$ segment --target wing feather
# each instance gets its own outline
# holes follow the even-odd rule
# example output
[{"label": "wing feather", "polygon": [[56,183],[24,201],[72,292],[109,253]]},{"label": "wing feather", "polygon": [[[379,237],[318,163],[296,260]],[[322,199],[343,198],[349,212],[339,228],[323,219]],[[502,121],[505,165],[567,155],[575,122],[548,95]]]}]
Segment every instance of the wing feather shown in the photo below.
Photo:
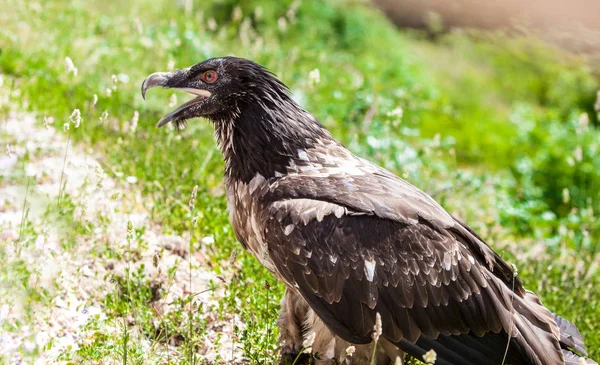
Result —
[{"label": "wing feather", "polygon": [[[435,227],[428,224],[411,225],[370,215],[335,214],[339,207],[332,203],[316,201],[320,212],[329,212],[318,219],[299,220],[290,232],[286,232],[285,226],[294,223],[294,216],[300,216],[307,203],[305,198],[294,209],[294,198],[270,206],[271,214],[266,223],[267,240],[271,259],[286,283],[296,288],[317,314],[334,333],[352,343],[370,343],[375,314],[379,312],[384,320],[384,336],[402,348],[410,350],[409,345],[429,341],[448,354],[446,359],[450,364],[463,359],[469,364],[487,354],[461,353],[459,343],[483,341],[490,335],[503,334],[509,333],[513,336],[509,341],[518,343],[514,348],[523,348],[522,354],[510,354],[517,365],[519,361],[543,364],[543,358],[559,360],[560,349],[556,338],[550,333],[545,337],[540,337],[538,331],[546,318],[531,317],[533,322],[515,315],[517,308],[513,303],[526,306],[526,301],[508,287],[463,243],[452,236],[437,232]],[[277,214],[276,209],[286,209],[288,215]],[[551,330],[551,325],[547,324],[541,331]],[[496,350],[504,352],[505,343]],[[540,343],[529,344],[533,340]]]}]

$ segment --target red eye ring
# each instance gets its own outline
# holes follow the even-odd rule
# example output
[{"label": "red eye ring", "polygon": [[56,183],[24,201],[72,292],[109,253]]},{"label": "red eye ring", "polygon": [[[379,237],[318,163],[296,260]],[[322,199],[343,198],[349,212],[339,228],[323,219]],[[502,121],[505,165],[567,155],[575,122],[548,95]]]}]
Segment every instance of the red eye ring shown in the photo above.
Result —
[{"label": "red eye ring", "polygon": [[201,76],[201,80],[205,82],[210,84],[214,83],[218,79],[218,75],[215,71],[211,70],[204,72]]}]

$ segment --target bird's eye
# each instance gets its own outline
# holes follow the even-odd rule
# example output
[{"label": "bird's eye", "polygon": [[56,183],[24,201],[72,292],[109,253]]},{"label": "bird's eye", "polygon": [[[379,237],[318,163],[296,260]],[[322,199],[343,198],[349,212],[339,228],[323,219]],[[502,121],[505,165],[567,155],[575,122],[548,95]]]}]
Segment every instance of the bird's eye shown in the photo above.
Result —
[{"label": "bird's eye", "polygon": [[217,80],[218,76],[216,72],[212,70],[211,70],[204,72],[201,76],[201,78],[204,82],[209,83],[213,83]]}]

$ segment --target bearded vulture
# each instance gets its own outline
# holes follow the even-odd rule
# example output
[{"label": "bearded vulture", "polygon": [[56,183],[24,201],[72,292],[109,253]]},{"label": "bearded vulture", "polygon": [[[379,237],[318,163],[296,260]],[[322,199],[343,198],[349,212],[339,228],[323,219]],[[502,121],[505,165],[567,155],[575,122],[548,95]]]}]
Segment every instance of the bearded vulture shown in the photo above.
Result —
[{"label": "bearded vulture", "polygon": [[291,364],[311,338],[310,348],[318,363],[372,364],[391,364],[405,353],[420,359],[434,351],[437,365],[596,364],[587,358],[582,336],[573,325],[546,309],[535,294],[524,289],[511,266],[505,262],[468,226],[448,213],[430,196],[387,170],[352,154],[311,114],[293,100],[287,87],[265,68],[247,59],[225,57],[209,59],[182,70],[152,73],[142,84],[142,97],[149,88],[159,87],[183,90],[196,96],[162,118],[156,127],[172,123],[180,129],[188,119],[199,117],[207,119],[214,125],[216,138],[225,162],[225,182],[232,226],[240,243],[287,286],[278,322],[280,328],[281,364]]}]

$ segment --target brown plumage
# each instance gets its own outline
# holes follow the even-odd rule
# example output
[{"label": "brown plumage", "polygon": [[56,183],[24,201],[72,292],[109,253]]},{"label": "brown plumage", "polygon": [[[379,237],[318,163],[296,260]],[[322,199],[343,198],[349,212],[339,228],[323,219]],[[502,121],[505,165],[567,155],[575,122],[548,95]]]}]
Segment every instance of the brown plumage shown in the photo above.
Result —
[{"label": "brown plumage", "polygon": [[[511,268],[479,237],[466,225],[453,217],[424,192],[382,168],[355,156],[345,148],[310,114],[292,100],[285,86],[270,73],[251,61],[231,57],[206,60],[185,70],[150,75],[142,84],[142,93],[155,86],[183,89],[198,96],[163,118],[158,126],[171,122],[180,127],[189,118],[205,117],[214,123],[217,139],[226,163],[225,178],[231,221],[238,240],[288,287],[278,322],[281,329],[282,361],[294,359],[308,336],[315,334],[312,351],[319,354],[320,362],[351,360],[354,364],[368,364],[373,350],[373,331],[377,312],[382,318],[382,333],[377,348],[377,364],[388,364],[403,352],[419,358],[432,348],[437,354],[437,364],[576,364],[585,353],[582,337],[573,325],[549,312],[534,294],[525,290]],[[357,352],[350,358],[345,350],[353,343]]]}]

